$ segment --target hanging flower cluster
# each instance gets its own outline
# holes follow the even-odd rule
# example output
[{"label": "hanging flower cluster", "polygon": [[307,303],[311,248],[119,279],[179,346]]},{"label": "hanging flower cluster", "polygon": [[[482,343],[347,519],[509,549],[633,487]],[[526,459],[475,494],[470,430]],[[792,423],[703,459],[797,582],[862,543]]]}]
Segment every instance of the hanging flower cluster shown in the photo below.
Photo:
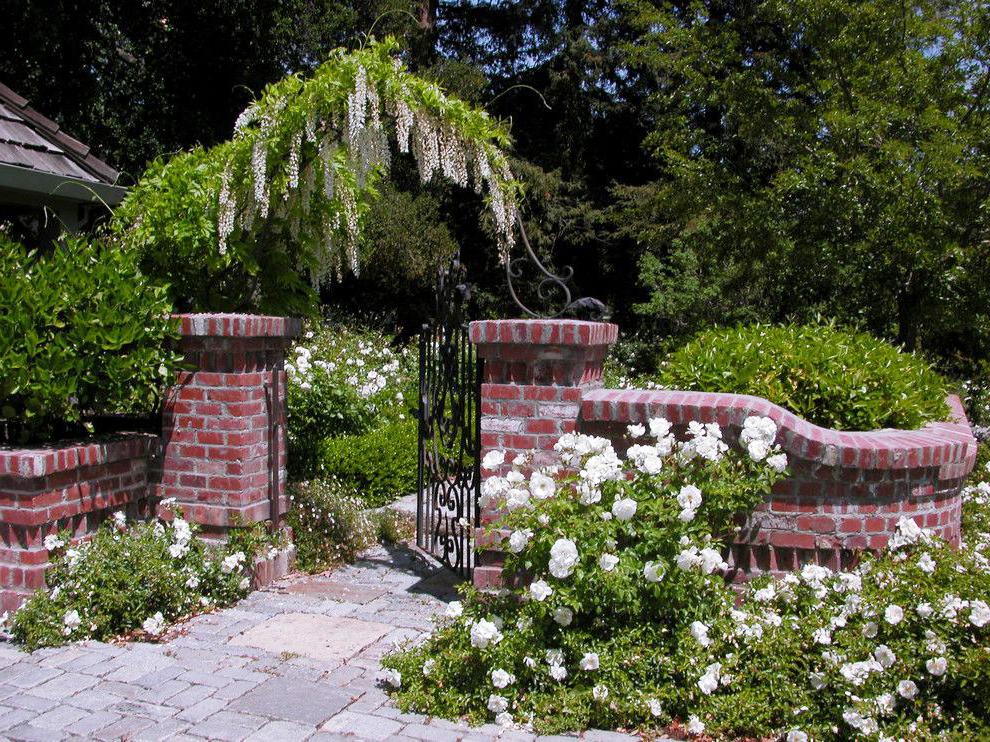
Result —
[{"label": "hanging flower cluster", "polygon": [[444,94],[436,85],[410,74],[394,55],[397,45],[390,39],[351,53],[337,52],[306,81],[293,75],[270,87],[238,117],[218,197],[218,250],[225,255],[234,237],[266,227],[286,230],[291,239],[304,245],[307,265],[314,282],[340,278],[345,269],[357,274],[360,269],[358,242],[362,215],[374,193],[375,180],[391,167],[391,140],[399,153],[411,153],[424,183],[440,176],[462,187],[470,186],[486,197],[502,261],[506,260],[514,241],[517,188],[503,150],[510,142],[503,128],[483,112]]}]

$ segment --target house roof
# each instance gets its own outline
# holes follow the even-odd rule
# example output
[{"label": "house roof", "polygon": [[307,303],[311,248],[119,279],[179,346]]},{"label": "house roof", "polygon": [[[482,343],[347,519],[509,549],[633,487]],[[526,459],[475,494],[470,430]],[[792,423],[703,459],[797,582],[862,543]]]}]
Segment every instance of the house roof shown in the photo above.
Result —
[{"label": "house roof", "polygon": [[74,200],[91,201],[95,193],[110,204],[118,203],[127,191],[116,185],[119,173],[92,153],[90,147],[67,134],[59,125],[31,108],[26,99],[0,83],[0,185],[12,189],[53,195]]}]

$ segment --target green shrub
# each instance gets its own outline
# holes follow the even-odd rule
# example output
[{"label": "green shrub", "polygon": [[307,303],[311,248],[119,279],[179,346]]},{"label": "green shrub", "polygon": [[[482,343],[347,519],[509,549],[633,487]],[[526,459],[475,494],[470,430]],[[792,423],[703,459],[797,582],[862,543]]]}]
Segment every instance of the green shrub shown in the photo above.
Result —
[{"label": "green shrub", "polygon": [[881,428],[915,429],[930,421],[945,419],[948,411],[946,403],[947,385],[923,360],[864,333],[843,332],[830,324],[773,326],[756,324],[705,331],[666,359],[656,380],[664,388],[747,394],[764,397],[821,426],[844,430],[871,430]]},{"label": "green shrub", "polygon": [[92,539],[72,546],[67,533],[45,538],[53,562],[45,578],[50,589],[37,591],[12,617],[12,635],[29,650],[84,639],[104,640],[138,630],[152,638],[160,634],[168,623],[205,609],[227,605],[244,595],[250,585],[250,572],[255,554],[269,542],[257,529],[241,529],[222,547],[208,545],[196,535],[197,527],[186,522],[177,514],[171,523],[158,522],[127,525],[122,512],[102,525]]},{"label": "green shrub", "polygon": [[351,562],[359,553],[373,544],[376,537],[376,525],[364,502],[351,487],[334,478],[291,484],[289,493],[291,505],[287,515],[296,548],[296,565],[300,570],[311,573],[324,571],[338,565]]},{"label": "green shrub", "polygon": [[49,255],[32,252],[0,235],[0,353],[0,413],[20,441],[49,439],[81,432],[80,420],[88,413],[146,412],[154,408],[181,358],[167,348],[168,341],[178,336],[175,323],[170,319],[171,307],[164,290],[151,284],[138,268],[134,253],[77,237],[67,237]]},{"label": "green shrub", "polygon": [[321,450],[326,439],[365,433],[373,427],[408,418],[408,405],[413,399],[415,382],[414,359],[408,349],[393,349],[385,336],[380,333],[337,322],[314,325],[308,328],[302,341],[291,350],[286,367],[288,378],[287,406],[290,473],[297,479],[311,478],[320,471]]},{"label": "green shrub", "polygon": [[319,460],[321,476],[335,477],[355,489],[366,504],[371,507],[378,507],[415,491],[417,475],[418,444],[416,422],[410,418],[390,423],[361,435],[327,439],[323,444]]},{"label": "green shrub", "polygon": [[[668,727],[717,739],[841,740],[851,738],[982,739],[990,735],[990,661],[990,482],[966,490],[965,543],[955,550],[903,518],[887,552],[865,557],[854,570],[840,573],[814,564],[779,579],[757,577],[739,595],[723,578],[726,536],[731,536],[732,510],[751,508],[783,473],[777,449],[764,457],[766,443],[777,435],[772,422],[754,417],[745,426],[761,462],[722,448],[718,426],[692,425],[689,441],[672,442],[665,421],[651,421],[657,444],[630,447],[627,461],[619,461],[607,440],[567,435],[557,445],[564,464],[580,471],[563,475],[544,470],[526,478],[516,465],[506,476],[486,479],[483,495],[507,514],[492,527],[507,532],[506,570],[531,575],[532,582],[495,593],[463,588],[463,601],[451,604],[428,641],[409,645],[384,659],[385,681],[395,688],[400,708],[443,717],[530,727],[543,734],[604,727],[643,730],[647,737]],[[486,464],[499,465],[497,452]]]}]

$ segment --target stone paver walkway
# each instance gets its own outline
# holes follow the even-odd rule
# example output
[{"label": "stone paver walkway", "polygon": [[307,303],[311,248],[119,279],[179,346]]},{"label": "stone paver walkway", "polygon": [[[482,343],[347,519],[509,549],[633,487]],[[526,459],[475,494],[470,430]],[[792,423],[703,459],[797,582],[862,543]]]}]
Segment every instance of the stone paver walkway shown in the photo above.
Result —
[{"label": "stone paver walkway", "polygon": [[[377,547],[355,564],[321,577],[295,576],[249,596],[234,607],[190,620],[161,644],[136,643],[119,645],[85,642],[28,655],[9,645],[0,645],[0,738],[15,740],[56,740],[74,738],[109,740],[152,740],[173,739],[257,740],[412,739],[442,742],[449,740],[533,740],[535,735],[490,725],[475,727],[399,712],[378,684],[379,658],[397,642],[423,635],[432,626],[430,618],[454,597],[454,577],[411,549]],[[583,739],[603,741],[630,737],[608,732],[587,732]]]}]

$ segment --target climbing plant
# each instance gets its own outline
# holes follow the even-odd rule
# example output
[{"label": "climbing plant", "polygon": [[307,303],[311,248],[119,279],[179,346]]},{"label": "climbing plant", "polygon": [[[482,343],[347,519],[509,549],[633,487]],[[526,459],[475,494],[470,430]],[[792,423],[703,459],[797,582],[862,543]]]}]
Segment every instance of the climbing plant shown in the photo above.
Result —
[{"label": "climbing plant", "polygon": [[337,51],[307,79],[294,74],[271,86],[237,118],[231,140],[211,149],[200,149],[153,163],[118,212],[116,231],[121,240],[140,249],[146,270],[165,279],[182,309],[299,311],[312,304],[313,290],[322,282],[360,271],[359,237],[363,215],[376,194],[376,183],[388,171],[394,155],[411,154],[423,183],[439,177],[473,189],[486,199],[488,220],[503,261],[512,246],[518,188],[504,152],[511,142],[506,129],[484,112],[444,93],[438,86],[410,73],[397,56],[397,44],[389,38],[353,52]]}]

